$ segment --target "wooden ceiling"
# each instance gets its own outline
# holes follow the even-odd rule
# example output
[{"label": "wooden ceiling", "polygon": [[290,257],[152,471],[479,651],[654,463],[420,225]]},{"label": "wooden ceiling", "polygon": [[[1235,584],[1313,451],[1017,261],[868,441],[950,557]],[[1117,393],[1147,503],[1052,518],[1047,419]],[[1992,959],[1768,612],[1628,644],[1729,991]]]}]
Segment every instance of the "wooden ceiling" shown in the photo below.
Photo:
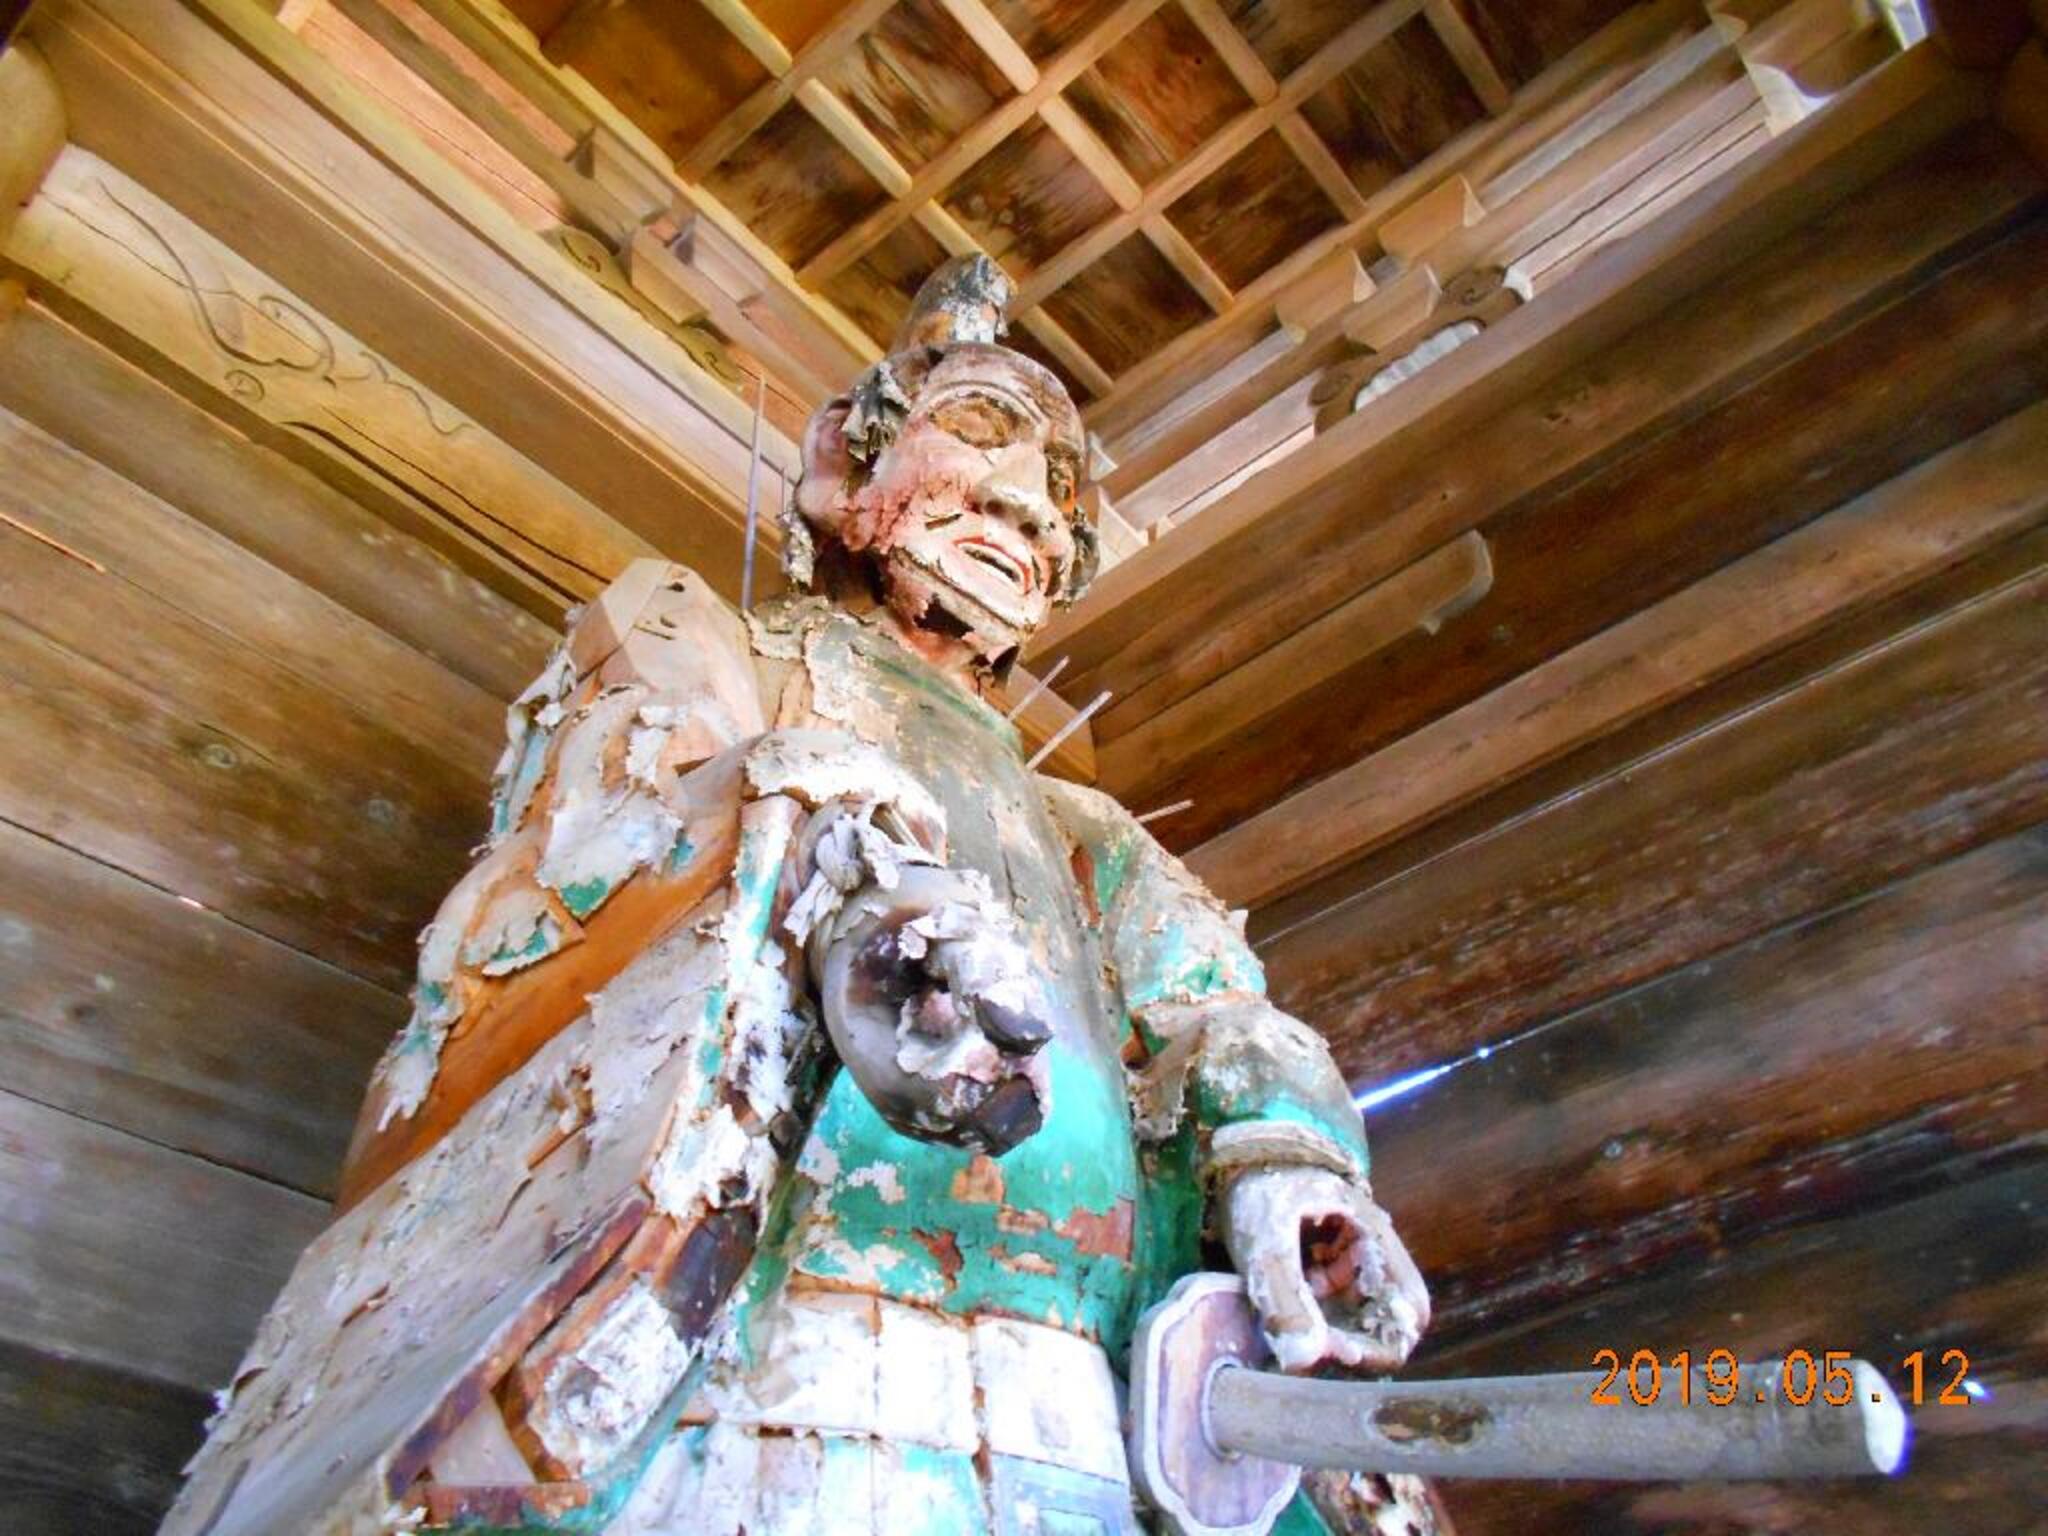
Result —
[{"label": "wooden ceiling", "polygon": [[1514,91],[1629,6],[1626,0],[1386,0],[1369,8],[1336,0],[874,0],[845,7],[794,0],[511,0],[550,58],[580,73],[792,269],[805,290],[843,311],[875,342],[885,344],[921,278],[946,255],[979,248],[1000,259],[1019,285],[1022,305],[1013,340],[1060,372],[1083,404],[1113,399],[1121,379],[1197,328],[1260,302],[1340,238],[1373,262],[1372,197],[1510,103]]}]

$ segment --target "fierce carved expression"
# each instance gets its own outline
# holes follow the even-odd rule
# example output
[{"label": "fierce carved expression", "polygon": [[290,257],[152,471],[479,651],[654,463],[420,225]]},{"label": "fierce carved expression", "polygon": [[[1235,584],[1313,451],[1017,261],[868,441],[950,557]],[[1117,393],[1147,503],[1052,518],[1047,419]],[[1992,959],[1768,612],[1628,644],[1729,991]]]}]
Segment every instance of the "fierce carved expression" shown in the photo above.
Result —
[{"label": "fierce carved expression", "polygon": [[1061,601],[1072,601],[1090,572],[1093,532],[1076,522],[1083,449],[1078,417],[1057,382],[1028,360],[995,345],[957,348],[928,369],[885,382],[912,387],[898,418],[865,468],[844,447],[851,402],[835,402],[813,423],[799,504],[808,522],[849,551],[868,555],[879,575],[884,602],[911,634],[961,641],[983,662],[996,662],[1015,652]]}]

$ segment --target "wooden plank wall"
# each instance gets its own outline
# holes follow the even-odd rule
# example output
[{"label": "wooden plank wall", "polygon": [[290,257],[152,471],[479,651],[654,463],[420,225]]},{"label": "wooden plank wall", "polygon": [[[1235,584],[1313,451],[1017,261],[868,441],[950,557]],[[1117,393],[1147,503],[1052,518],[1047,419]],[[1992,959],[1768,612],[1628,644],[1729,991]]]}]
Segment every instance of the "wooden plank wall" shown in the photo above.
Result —
[{"label": "wooden plank wall", "polygon": [[[1938,210],[2026,166],[2013,142],[1981,126],[1882,177],[1841,210],[1745,263],[1753,288],[1783,297],[1802,264],[1827,306],[1845,301],[1865,243],[1908,257],[1903,279],[1732,394],[1487,525],[1500,577],[1436,672],[1418,654],[1351,679],[1357,708],[1330,728],[1390,740],[1372,812],[1386,827],[1348,861],[1256,910],[1251,926],[1281,1001],[1328,1031],[1360,1087],[1407,1085],[1367,1110],[1377,1184],[1433,1284],[1438,1319],[1412,1370],[1430,1375],[1589,1369],[1596,1351],[1859,1352],[1901,1381],[1908,1352],[1964,1350],[1981,1398],[1918,1411],[1914,1467],[1896,1484],[1828,1486],[1447,1485],[1460,1536],[1593,1531],[1629,1536],[1754,1536],[1796,1530],[1951,1536],[2041,1531],[2039,1469],[2048,1450],[2048,1350],[2038,1317],[2048,1277],[2048,376],[2037,328],[2048,320],[2048,224],[2036,180],[1946,237]],[[1780,305],[1743,304],[1739,285],[1705,289],[1600,356],[1599,387],[1613,399],[1706,365],[1707,353],[1654,345],[1697,323],[1731,346]],[[1603,714],[1603,691],[1652,676],[1639,708]],[[1225,880],[1249,867],[1211,843],[1197,858]],[[1278,817],[1254,817],[1261,848],[1284,836]],[[1212,798],[1243,784],[1204,764]],[[1539,560],[1540,595],[1507,567]],[[1510,750],[1554,729],[1550,753]]]},{"label": "wooden plank wall", "polygon": [[480,837],[505,702],[540,666],[551,629],[335,485],[243,431],[229,389],[180,388],[177,364],[126,330],[127,357],[81,327],[60,285],[17,263],[0,305],[0,928],[0,1525],[12,1536],[152,1531],[210,1405],[299,1249],[322,1225],[367,1069],[403,1015],[415,934]]}]

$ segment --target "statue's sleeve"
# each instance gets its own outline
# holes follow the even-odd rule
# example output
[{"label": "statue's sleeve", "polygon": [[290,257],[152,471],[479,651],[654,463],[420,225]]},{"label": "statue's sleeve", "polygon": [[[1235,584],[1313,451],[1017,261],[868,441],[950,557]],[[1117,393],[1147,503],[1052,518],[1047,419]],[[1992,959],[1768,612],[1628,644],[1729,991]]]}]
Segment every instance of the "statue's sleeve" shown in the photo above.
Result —
[{"label": "statue's sleeve", "polygon": [[804,884],[799,835],[823,802],[890,802],[913,828],[930,812],[878,757],[835,733],[768,730],[762,678],[742,618],[687,570],[641,561],[587,608],[540,679],[514,704],[489,841],[424,933],[412,1017],[379,1066],[354,1148],[342,1213],[303,1255],[230,1386],[165,1532],[170,1536],[337,1536],[452,1524],[483,1531],[598,1530],[688,1399],[704,1340],[728,1316],[825,1068],[800,953],[784,926]]},{"label": "statue's sleeve", "polygon": [[1231,912],[1114,800],[1094,790],[1047,780],[1047,800],[1069,839],[1084,899],[1098,928],[1129,1031],[1125,1044],[1139,1135],[1165,1141],[1191,1122],[1197,1134],[1199,1167],[1212,1177],[1259,1165],[1307,1164],[1363,1180],[1368,1159],[1360,1116],[1321,1036],[1267,1000],[1262,969],[1244,936],[1242,914]]}]

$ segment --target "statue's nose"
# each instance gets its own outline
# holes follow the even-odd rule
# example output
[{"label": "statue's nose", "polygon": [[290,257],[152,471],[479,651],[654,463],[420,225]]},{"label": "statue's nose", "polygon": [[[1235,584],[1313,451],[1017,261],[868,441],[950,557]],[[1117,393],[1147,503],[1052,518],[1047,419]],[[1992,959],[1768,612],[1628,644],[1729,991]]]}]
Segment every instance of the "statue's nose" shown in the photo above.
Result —
[{"label": "statue's nose", "polygon": [[1041,519],[1049,512],[1049,503],[1009,478],[997,476],[990,478],[977,487],[975,495],[976,504],[986,515],[1003,518],[1029,537],[1037,532]]}]

